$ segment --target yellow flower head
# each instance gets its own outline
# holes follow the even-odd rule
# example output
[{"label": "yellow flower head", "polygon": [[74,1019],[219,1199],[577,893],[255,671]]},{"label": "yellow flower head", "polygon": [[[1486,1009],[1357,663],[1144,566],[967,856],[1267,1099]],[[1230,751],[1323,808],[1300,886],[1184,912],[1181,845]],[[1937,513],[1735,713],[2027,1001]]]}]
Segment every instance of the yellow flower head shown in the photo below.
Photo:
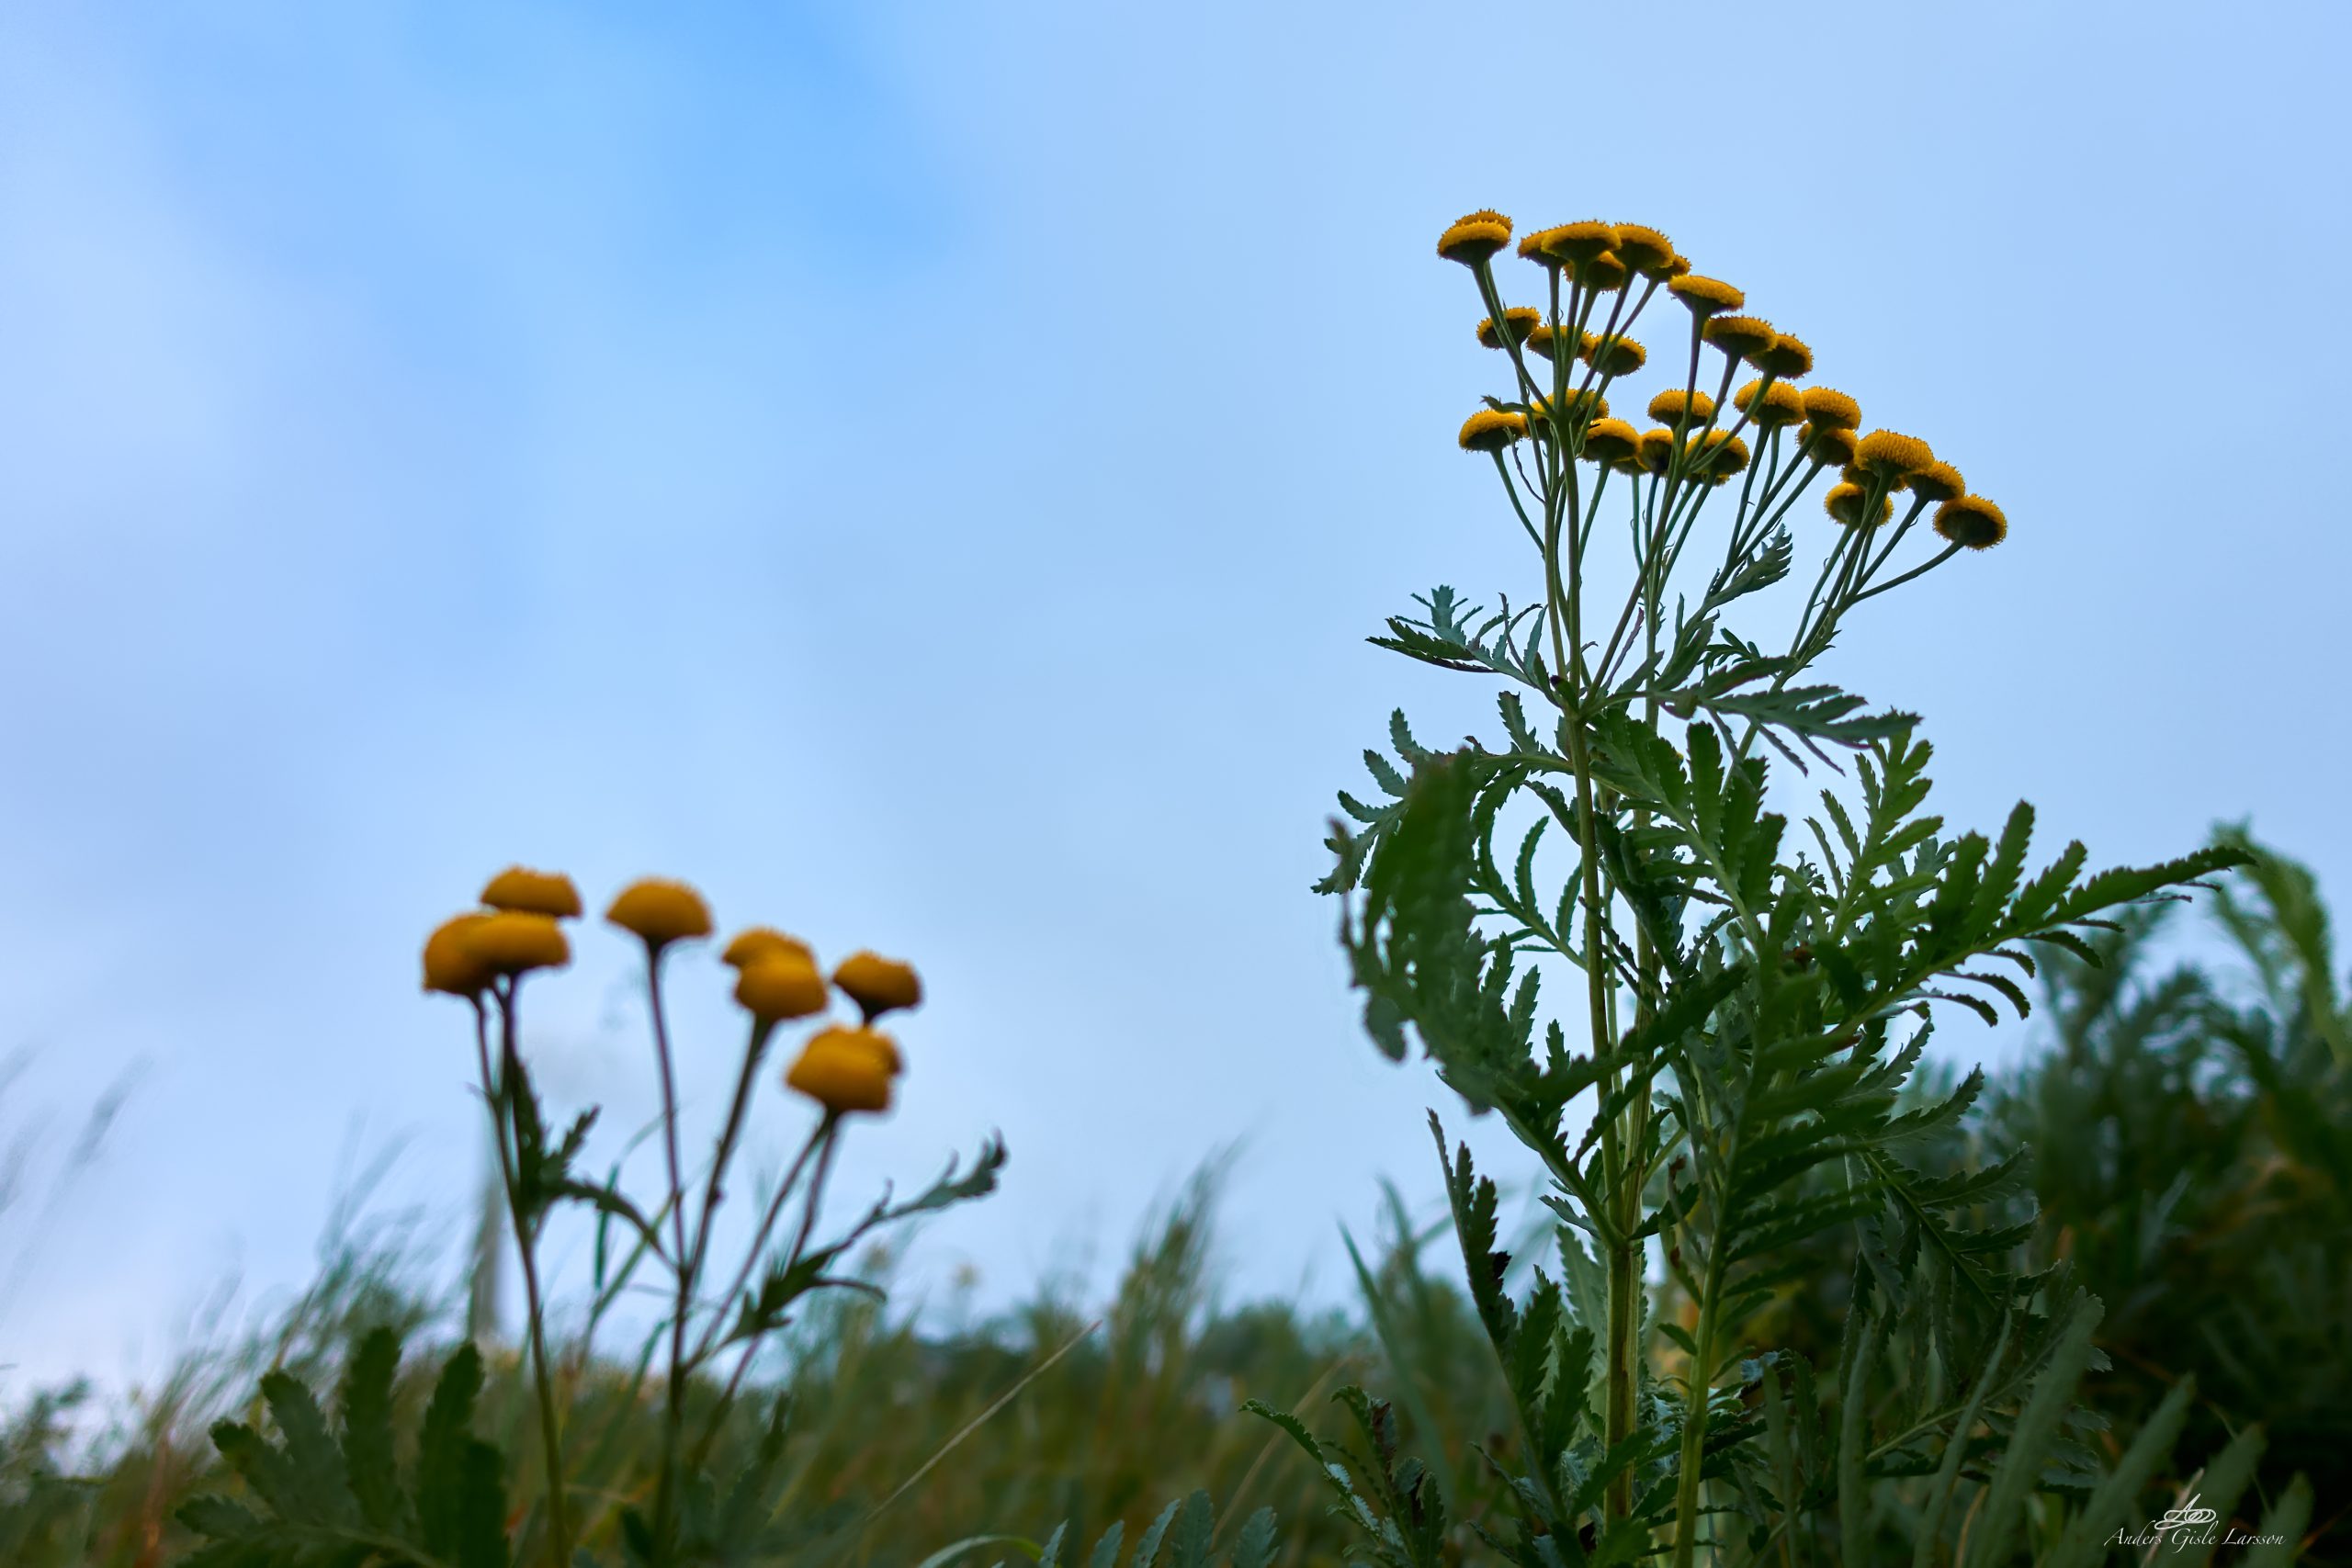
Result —
[{"label": "yellow flower head", "polygon": [[1489,259],[1510,242],[1512,231],[1510,220],[1498,213],[1485,209],[1464,216],[1442,232],[1436,250],[1440,257],[1474,266]]},{"label": "yellow flower head", "polygon": [[916,1007],[923,998],[919,976],[910,964],[879,956],[869,951],[862,951],[846,959],[834,970],[833,982],[862,1007],[869,1022],[885,1012]]},{"label": "yellow flower head", "polygon": [[1852,430],[1859,427],[1860,413],[1858,402],[1848,395],[1830,388],[1814,387],[1804,389],[1801,396],[1805,416],[1817,427]]},{"label": "yellow flower head", "polygon": [[1546,243],[1557,231],[1554,229],[1544,229],[1527,232],[1521,237],[1517,248],[1520,256],[1549,268],[1557,268],[1561,264],[1560,260],[1547,251]]},{"label": "yellow flower head", "polygon": [[1989,548],[2004,541],[2007,532],[2006,515],[2000,507],[1981,496],[1966,495],[1944,502],[1936,512],[1933,526],[1947,541],[1978,550]]},{"label": "yellow flower head", "polygon": [[1842,468],[1840,478],[1842,482],[1859,486],[1866,490],[1882,483],[1890,493],[1907,489],[1908,481],[1900,478],[1883,480],[1858,464],[1849,462]]},{"label": "yellow flower head", "polygon": [[[1504,326],[1511,342],[1523,341],[1532,330],[1542,323],[1542,312],[1531,308],[1508,308],[1504,313]],[[1481,320],[1476,330],[1477,340],[1483,346],[1492,349],[1499,349],[1505,346],[1506,338],[1498,332],[1492,317]]]},{"label": "yellow flower head", "polygon": [[1754,316],[1726,314],[1713,316],[1705,322],[1702,330],[1702,337],[1736,357],[1746,357],[1771,345],[1779,334],[1769,322]]},{"label": "yellow flower head", "polygon": [[1691,472],[1710,483],[1722,484],[1743,470],[1751,459],[1748,448],[1739,437],[1726,431],[1708,431],[1701,439],[1699,449],[1691,462]]},{"label": "yellow flower head", "polygon": [[483,890],[480,900],[490,908],[547,915],[558,918],[577,918],[583,912],[581,898],[571,879],[564,874],[537,872],[515,865],[493,877]]},{"label": "yellow flower head", "polygon": [[1602,292],[1613,292],[1625,288],[1631,275],[1623,263],[1612,251],[1575,265],[1574,275],[1576,281],[1586,288]]},{"label": "yellow flower head", "polygon": [[1636,273],[1652,279],[1663,279],[1674,276],[1672,269],[1677,254],[1668,238],[1655,229],[1636,224],[1615,225],[1618,243],[1613,248],[1620,259]]},{"label": "yellow flower head", "polygon": [[1813,367],[1813,353],[1802,341],[1785,333],[1779,333],[1770,344],[1746,356],[1757,368],[1781,378],[1801,378],[1810,373]]},{"label": "yellow flower head", "polygon": [[1735,394],[1735,404],[1760,428],[1770,428],[1795,423],[1804,417],[1802,400],[1796,389],[1777,379],[1768,385],[1759,378],[1745,383]]},{"label": "yellow flower head", "polygon": [[1605,337],[1589,337],[1580,349],[1580,357],[1596,367],[1600,375],[1610,377],[1629,375],[1642,368],[1646,359],[1646,351],[1639,342],[1619,335]]},{"label": "yellow flower head", "polygon": [[814,964],[806,958],[782,953],[768,953],[754,957],[741,966],[734,994],[737,1000],[762,1024],[810,1016],[826,1010],[830,998],[826,979]]},{"label": "yellow flower head", "polygon": [[1586,457],[1597,462],[1612,465],[1622,463],[1635,457],[1640,447],[1640,436],[1633,426],[1623,420],[1601,417],[1589,425],[1586,433],[1583,451]]},{"label": "yellow flower head", "polygon": [[[1555,358],[1559,340],[1568,335],[1574,329],[1555,329],[1546,322],[1532,328],[1524,341],[1528,349],[1547,358]],[[1579,355],[1595,338],[1595,334],[1589,332],[1575,333]]]},{"label": "yellow flower head", "polygon": [[752,927],[744,930],[732,938],[721,955],[722,963],[740,970],[757,959],[773,956],[793,958],[813,965],[815,962],[813,952],[807,942],[769,927]]},{"label": "yellow flower head", "polygon": [[1683,302],[1695,315],[1702,319],[1722,311],[1741,310],[1745,303],[1745,292],[1727,283],[1701,276],[1686,274],[1673,277],[1668,284],[1668,290]]},{"label": "yellow flower head", "polygon": [[605,915],[608,922],[639,936],[650,948],[658,950],[676,941],[707,936],[713,928],[708,907],[696,890],[683,882],[648,877],[628,886],[613,901]]},{"label": "yellow flower head", "polygon": [[423,989],[471,998],[486,988],[495,973],[480,961],[467,946],[467,933],[491,917],[482,911],[459,914],[436,928],[427,938],[422,951]]},{"label": "yellow flower head", "polygon": [[571,956],[567,939],[554,916],[517,911],[500,911],[489,914],[465,929],[459,940],[466,953],[492,974],[515,975],[539,968],[560,968],[568,964]]},{"label": "yellow flower head", "polygon": [[812,1036],[785,1076],[787,1087],[819,1102],[829,1113],[877,1112],[889,1109],[897,1060],[896,1046],[875,1031],[826,1029]]},{"label": "yellow flower head", "polygon": [[1580,265],[1617,248],[1620,235],[1614,226],[1595,220],[1584,220],[1558,226],[1544,231],[1540,247],[1544,254],[1555,262]]},{"label": "yellow flower head", "polygon": [[1825,466],[1843,466],[1853,462],[1858,443],[1852,429],[1808,423],[1801,430],[1801,450],[1815,463]]},{"label": "yellow flower head", "polygon": [[891,1075],[897,1076],[904,1072],[903,1057],[892,1035],[868,1026],[828,1025],[810,1037],[810,1045],[820,1043],[862,1051],[882,1064]]},{"label": "yellow flower head", "polygon": [[1691,265],[1687,257],[1678,253],[1673,257],[1665,271],[1665,276],[1669,280],[1689,276],[1691,270]]},{"label": "yellow flower head", "polygon": [[[1580,420],[1606,418],[1610,410],[1607,400],[1592,389],[1568,392],[1563,400],[1562,412],[1566,423],[1572,426]],[[1530,405],[1536,421],[1549,421],[1553,412],[1551,400],[1538,393]]]},{"label": "yellow flower head", "polygon": [[1927,502],[1940,502],[1956,500],[1966,493],[1965,482],[1959,470],[1949,463],[1939,461],[1917,473],[1908,477],[1907,488],[1917,496]]},{"label": "yellow flower head", "polygon": [[1639,435],[1636,457],[1644,470],[1655,475],[1664,475],[1669,468],[1675,446],[1675,434],[1673,430],[1660,427],[1645,431]]},{"label": "yellow flower head", "polygon": [[[1841,524],[1851,526],[1860,521],[1862,511],[1869,498],[1869,491],[1861,486],[1849,483],[1841,483],[1831,488],[1825,497],[1825,508],[1832,518]],[[1882,496],[1872,524],[1883,524],[1892,516],[1892,502]]]},{"label": "yellow flower head", "polygon": [[1647,408],[1648,416],[1665,425],[1685,424],[1693,427],[1704,425],[1713,420],[1716,412],[1713,397],[1702,391],[1687,392],[1681,389],[1670,389],[1658,392],[1650,401]]},{"label": "yellow flower head", "polygon": [[1487,409],[1474,413],[1464,424],[1459,434],[1459,444],[1464,451],[1498,452],[1527,435],[1528,428],[1526,417],[1519,412]]},{"label": "yellow flower head", "polygon": [[1922,439],[1883,429],[1860,437],[1854,461],[1874,476],[1889,479],[1905,479],[1928,469],[1936,460],[1928,444]]}]

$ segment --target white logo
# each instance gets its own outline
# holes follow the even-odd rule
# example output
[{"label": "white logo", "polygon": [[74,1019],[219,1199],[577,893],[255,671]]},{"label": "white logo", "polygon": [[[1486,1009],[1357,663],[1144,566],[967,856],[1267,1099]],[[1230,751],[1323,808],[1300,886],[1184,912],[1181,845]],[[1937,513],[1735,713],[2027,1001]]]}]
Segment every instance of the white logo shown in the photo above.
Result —
[{"label": "white logo", "polygon": [[2154,1530],[2160,1535],[2169,1530],[2181,1529],[2218,1523],[2220,1516],[2215,1509],[2199,1506],[2199,1495],[2192,1493],[2182,1506],[2168,1511],[2154,1523]]}]

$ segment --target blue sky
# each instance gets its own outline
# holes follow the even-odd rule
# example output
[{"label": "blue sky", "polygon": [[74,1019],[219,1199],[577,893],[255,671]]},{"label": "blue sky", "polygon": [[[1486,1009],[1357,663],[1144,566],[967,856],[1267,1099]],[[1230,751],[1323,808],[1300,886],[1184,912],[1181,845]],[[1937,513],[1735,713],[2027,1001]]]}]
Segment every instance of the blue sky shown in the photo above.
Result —
[{"label": "blue sky", "polygon": [[[2347,886],[2336,625],[2347,563],[2334,395],[2352,343],[2330,281],[2347,238],[2334,74],[2350,28],[2340,6],[1983,6],[1671,7],[1675,37],[1636,10],[1529,6],[1473,28],[1438,6],[385,6],[108,7],[25,0],[0,22],[0,1051],[30,1053],[0,1098],[0,1127],[53,1169],[83,1106],[135,1071],[105,1156],[57,1195],[0,1212],[0,1332],[27,1375],[155,1366],[224,1276],[263,1299],[303,1277],[345,1154],[401,1146],[384,1201],[460,1213],[478,1146],[460,1012],[415,994],[418,938],[510,861],[568,867],[594,897],[647,871],[694,878],[721,915],[915,957],[936,1000],[908,1027],[903,1108],[853,1147],[844,1190],[919,1178],[995,1126],[1013,1148],[1003,1194],[925,1235],[924,1268],[971,1263],[994,1300],[1053,1268],[1102,1270],[1153,1201],[1236,1138],[1226,1238],[1240,1291],[1336,1290],[1338,1223],[1368,1225],[1382,1173],[1430,1192],[1423,1070],[1387,1068],[1359,1037],[1317,877],[1329,799],[1400,703],[1432,738],[1491,728],[1476,684],[1408,667],[1360,639],[1431,583],[1524,592],[1524,544],[1451,432],[1494,378],[1467,279],[1430,247],[1461,210],[1650,221],[1800,336],[1872,421],[1923,434],[2010,513],[2011,542],[1939,573],[1848,639],[1837,672],[1928,717],[1954,822],[1994,823],[2019,795],[2109,861],[2175,853],[2236,816]],[[535,998],[532,1043],[552,1096],[633,1126],[654,1103],[618,939],[587,931],[577,968]],[[734,1031],[715,964],[684,966],[689,1095],[715,1097]],[[762,1148],[786,1145],[797,1111],[767,1103]],[[1955,1026],[1947,1051],[2007,1048]]]}]

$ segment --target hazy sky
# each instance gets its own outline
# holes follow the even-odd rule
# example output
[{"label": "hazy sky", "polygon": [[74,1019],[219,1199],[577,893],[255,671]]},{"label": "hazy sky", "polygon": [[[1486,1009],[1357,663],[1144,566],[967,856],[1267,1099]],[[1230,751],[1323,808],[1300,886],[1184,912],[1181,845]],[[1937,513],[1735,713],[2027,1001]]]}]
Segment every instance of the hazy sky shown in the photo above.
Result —
[{"label": "hazy sky", "polygon": [[[416,994],[417,941],[510,861],[569,868],[594,899],[647,871],[694,878],[729,925],[759,920],[918,960],[936,1000],[907,1025],[902,1110],[851,1145],[843,1190],[918,1179],[997,1126],[1013,1150],[1002,1195],[928,1232],[927,1266],[970,1262],[1000,1300],[1090,1243],[1110,1253],[1204,1156],[1241,1138],[1226,1217],[1237,1290],[1336,1289],[1338,1224],[1370,1224],[1380,1173],[1430,1193],[1427,1068],[1385,1066],[1359,1035],[1318,876],[1324,818],[1399,703],[1431,739],[1493,728],[1479,683],[1412,668],[1361,640],[1430,584],[1527,593],[1526,546],[1453,428],[1498,378],[1466,275],[1430,254],[1444,221],[1489,203],[1535,224],[1593,215],[1652,222],[1815,353],[1871,420],[1926,435],[2010,513],[2011,542],[1943,570],[1849,635],[1838,672],[1928,717],[1950,818],[1991,826],[2020,795],[2108,861],[2176,853],[2233,816],[2351,887],[2336,635],[2348,566],[2337,391],[2352,343],[2331,278],[2346,250],[2341,6],[2017,5],[1609,7],[1247,5],[1125,6],[101,5],[17,0],[0,14],[0,1046],[30,1057],[0,1094],[0,1139],[29,1139],[34,1177],[69,1159],[77,1115],[128,1070],[139,1075],[97,1164],[0,1210],[0,1357],[34,1374],[155,1366],[207,1290],[234,1273],[259,1300],[306,1275],[339,1163],[402,1145],[382,1202],[461,1219],[480,1144],[462,1009]],[[654,1102],[621,939],[592,927],[571,974],[533,986],[532,1046],[552,1096],[632,1128]],[[707,1110],[737,1035],[713,960],[680,964],[688,1093]],[[778,1093],[763,1103],[761,1150],[786,1145],[802,1114]],[[1965,1055],[1996,1038],[1955,1022],[1941,1049]]]}]

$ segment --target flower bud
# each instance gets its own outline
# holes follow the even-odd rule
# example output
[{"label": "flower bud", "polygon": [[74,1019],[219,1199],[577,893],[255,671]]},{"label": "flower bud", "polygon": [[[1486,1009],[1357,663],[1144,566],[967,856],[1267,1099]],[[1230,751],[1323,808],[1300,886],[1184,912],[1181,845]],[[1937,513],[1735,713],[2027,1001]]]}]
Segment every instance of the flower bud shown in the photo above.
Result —
[{"label": "flower bud", "polygon": [[736,999],[762,1024],[806,1017],[826,1010],[831,997],[824,976],[810,960],[787,953],[771,953],[755,956],[741,965],[734,993]]},{"label": "flower bud", "polygon": [[466,934],[490,916],[475,911],[458,915],[440,925],[427,938],[422,951],[423,989],[469,998],[476,998],[489,984],[494,974],[467,949]]},{"label": "flower bud", "polygon": [[922,992],[918,972],[905,963],[884,958],[869,951],[861,951],[845,959],[834,972],[833,982],[862,1007],[868,1021],[888,1011],[912,1008],[922,1001]]},{"label": "flower bud", "polygon": [[708,908],[699,893],[683,882],[648,877],[626,886],[606,909],[606,921],[640,937],[650,949],[658,950],[676,941],[707,936],[713,928]]},{"label": "flower bud", "polygon": [[570,963],[569,942],[554,916],[517,911],[501,911],[484,916],[480,921],[466,928],[460,939],[464,951],[492,974],[515,975],[540,968],[561,968]]},{"label": "flower bud", "polygon": [[538,914],[555,918],[578,918],[582,912],[582,899],[571,879],[566,874],[540,872],[515,865],[495,875],[481,892],[481,902],[493,909]]}]

